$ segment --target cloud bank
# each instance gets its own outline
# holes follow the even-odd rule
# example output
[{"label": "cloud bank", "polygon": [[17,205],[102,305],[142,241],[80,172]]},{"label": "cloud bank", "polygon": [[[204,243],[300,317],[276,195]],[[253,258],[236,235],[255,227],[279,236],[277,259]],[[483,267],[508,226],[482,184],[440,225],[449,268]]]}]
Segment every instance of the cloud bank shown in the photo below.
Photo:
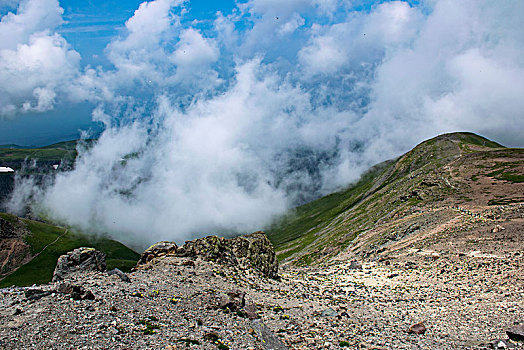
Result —
[{"label": "cloud bank", "polygon": [[81,153],[74,170],[59,174],[52,185],[35,195],[35,208],[58,220],[88,230],[109,232],[122,241],[148,243],[161,239],[182,240],[207,233],[257,230],[288,208],[344,186],[355,180],[368,166],[403,153],[422,140],[443,132],[462,130],[478,132],[508,145],[523,146],[520,133],[524,128],[524,8],[522,1],[434,0],[415,5],[402,1],[381,2],[366,9],[357,9],[345,1],[283,1],[253,0],[241,3],[230,13],[217,13],[212,22],[192,19],[189,2],[162,0],[144,2],[126,23],[124,32],[106,47],[105,54],[111,67],[81,67],[79,54],[56,32],[63,13],[56,1],[22,1],[16,13],[2,17],[0,33],[12,33],[10,43],[0,44],[1,111],[4,115],[51,109],[63,100],[92,102],[94,108],[93,117],[107,126],[94,147]]}]

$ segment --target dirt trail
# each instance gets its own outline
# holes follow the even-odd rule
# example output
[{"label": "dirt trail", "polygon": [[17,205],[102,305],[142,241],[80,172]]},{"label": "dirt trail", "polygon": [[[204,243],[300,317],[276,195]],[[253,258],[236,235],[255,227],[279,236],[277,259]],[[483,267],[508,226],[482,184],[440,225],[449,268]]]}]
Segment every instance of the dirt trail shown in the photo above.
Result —
[{"label": "dirt trail", "polygon": [[[54,244],[61,238],[68,233],[68,229],[65,229],[63,233],[56,238],[56,239],[49,243],[40,251],[34,255],[26,257],[19,265],[8,273],[4,275],[0,278],[0,281],[9,276],[15,272],[21,267],[36,258],[41,254],[50,246]],[[9,254],[8,256],[5,260],[4,258],[4,263],[1,265],[8,263]],[[28,247],[25,243],[24,244]]]}]

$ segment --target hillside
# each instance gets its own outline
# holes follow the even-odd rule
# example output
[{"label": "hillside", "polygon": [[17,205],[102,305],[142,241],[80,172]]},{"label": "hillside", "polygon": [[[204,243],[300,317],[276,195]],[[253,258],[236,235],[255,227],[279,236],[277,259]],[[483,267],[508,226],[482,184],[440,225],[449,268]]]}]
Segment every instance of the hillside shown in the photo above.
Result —
[{"label": "hillside", "polygon": [[279,259],[304,265],[326,261],[343,252],[352,256],[376,256],[401,245],[397,243],[414,236],[419,240],[430,240],[441,235],[445,231],[461,225],[470,218],[479,219],[479,222],[470,223],[470,227],[489,224],[479,218],[493,217],[496,205],[524,203],[524,149],[510,149],[477,135],[469,133],[453,133],[438,136],[422,143],[409,152],[395,160],[384,162],[372,168],[356,183],[345,190],[324,197],[300,207],[282,219],[269,230],[269,237],[276,247]]},{"label": "hillside", "polygon": [[[77,157],[77,147],[80,141],[84,147],[89,147],[95,140],[87,139],[89,140],[77,140],[61,142],[46,146],[35,148],[29,148],[16,145],[0,145],[0,166],[5,167],[10,167],[16,171],[19,176],[32,176],[37,183],[41,182],[47,175],[51,175],[57,171],[61,171],[71,169]],[[15,173],[0,173],[0,211],[5,211],[5,202],[13,190],[15,185]],[[58,165],[57,170],[53,167]]]},{"label": "hillside", "polygon": [[107,255],[107,263],[109,269],[117,267],[128,272],[135,264],[139,257],[137,253],[118,242],[107,238],[90,236],[71,231],[63,227],[59,227],[31,220],[19,218],[9,214],[0,213],[0,288],[7,287],[12,285],[23,286],[46,283],[51,280],[54,268],[59,256],[79,247],[88,246],[94,247]]},{"label": "hillside", "polygon": [[77,154],[75,148],[76,144],[75,140],[70,142],[66,142],[39,148],[20,148],[8,147],[0,148],[0,164],[10,164],[16,166],[27,160],[30,161],[35,160],[43,162],[53,162],[58,163],[63,160],[68,161],[74,161]]}]

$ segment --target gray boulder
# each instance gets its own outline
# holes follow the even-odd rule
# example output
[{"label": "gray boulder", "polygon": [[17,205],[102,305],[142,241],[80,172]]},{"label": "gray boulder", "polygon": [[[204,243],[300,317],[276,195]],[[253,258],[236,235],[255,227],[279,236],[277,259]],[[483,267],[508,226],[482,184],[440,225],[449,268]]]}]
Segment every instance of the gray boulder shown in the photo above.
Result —
[{"label": "gray boulder", "polygon": [[53,275],[52,281],[54,282],[64,280],[66,276],[74,272],[81,271],[105,271],[106,269],[105,254],[93,248],[84,247],[78,248],[59,257]]},{"label": "gray boulder", "polygon": [[108,271],[108,275],[110,276],[115,275],[119,277],[122,281],[129,283],[131,283],[131,281],[127,274],[117,268],[112,269],[114,270]]},{"label": "gray boulder", "polygon": [[281,340],[273,333],[271,331],[262,321],[258,320],[252,321],[252,326],[254,330],[258,336],[262,341],[262,346],[264,350],[286,350],[289,348],[283,344]]}]

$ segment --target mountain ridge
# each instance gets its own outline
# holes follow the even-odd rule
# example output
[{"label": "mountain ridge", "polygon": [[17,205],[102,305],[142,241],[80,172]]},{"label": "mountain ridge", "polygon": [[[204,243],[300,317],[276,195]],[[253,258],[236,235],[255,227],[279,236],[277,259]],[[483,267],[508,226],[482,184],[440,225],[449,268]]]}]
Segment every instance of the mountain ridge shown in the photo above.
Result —
[{"label": "mountain ridge", "polygon": [[[301,264],[308,264],[322,260],[320,256],[331,258],[351,245],[358,235],[371,229],[379,224],[391,221],[394,216],[403,216],[414,210],[418,210],[418,206],[446,206],[453,202],[460,203],[469,202],[477,189],[472,188],[471,179],[488,178],[494,182],[497,193],[476,204],[487,205],[501,198],[506,187],[522,188],[522,179],[520,174],[524,173],[524,150],[507,148],[497,143],[472,133],[449,133],[424,141],[402,156],[379,164],[371,168],[353,185],[344,190],[329,195],[298,208],[291,214],[286,216],[268,230],[269,237],[275,245],[280,260],[291,261]],[[473,171],[468,180],[453,172],[460,163],[464,169],[470,161],[476,164],[477,170],[488,169],[493,171]],[[510,201],[519,201],[518,197],[505,198]],[[504,165],[504,158],[509,165]],[[476,170],[469,167],[467,171]]]}]

